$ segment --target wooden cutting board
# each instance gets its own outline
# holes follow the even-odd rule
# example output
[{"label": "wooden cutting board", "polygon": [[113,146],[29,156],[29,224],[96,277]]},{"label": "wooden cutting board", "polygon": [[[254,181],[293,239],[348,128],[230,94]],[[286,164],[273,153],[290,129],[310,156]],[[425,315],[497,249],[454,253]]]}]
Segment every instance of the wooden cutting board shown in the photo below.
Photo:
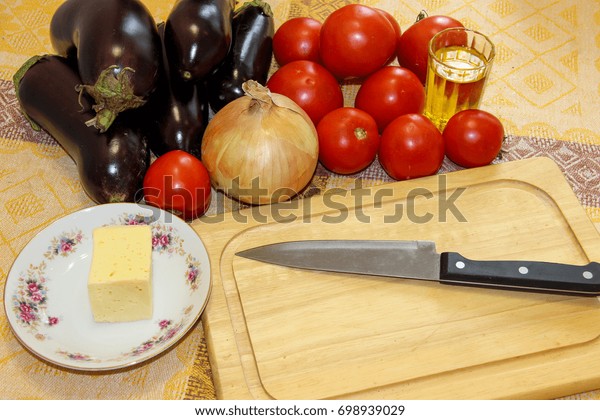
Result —
[{"label": "wooden cutting board", "polygon": [[555,398],[600,387],[600,303],[597,298],[573,297],[450,286],[431,282],[305,271],[264,264],[234,256],[237,251],[273,242],[306,239],[419,239],[436,241],[439,251],[454,250],[472,259],[534,259],[576,264],[600,261],[600,235],[583,210],[558,167],[548,158],[536,158],[353,191],[333,190],[321,196],[199,219],[192,224],[209,251],[213,286],[211,298],[203,316],[217,394],[221,399],[374,399],[378,398],[435,399]]}]

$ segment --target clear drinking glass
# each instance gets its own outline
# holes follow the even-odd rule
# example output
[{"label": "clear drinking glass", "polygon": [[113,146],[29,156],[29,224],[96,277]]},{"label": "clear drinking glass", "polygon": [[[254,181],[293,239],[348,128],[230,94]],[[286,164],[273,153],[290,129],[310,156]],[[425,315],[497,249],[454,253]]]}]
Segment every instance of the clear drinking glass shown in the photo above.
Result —
[{"label": "clear drinking glass", "polygon": [[495,47],[488,37],[476,31],[464,28],[449,28],[438,33],[430,40],[426,86],[426,101],[424,114],[442,131],[449,119],[456,113],[465,109],[478,108],[481,100],[486,82],[490,72],[495,54]]}]

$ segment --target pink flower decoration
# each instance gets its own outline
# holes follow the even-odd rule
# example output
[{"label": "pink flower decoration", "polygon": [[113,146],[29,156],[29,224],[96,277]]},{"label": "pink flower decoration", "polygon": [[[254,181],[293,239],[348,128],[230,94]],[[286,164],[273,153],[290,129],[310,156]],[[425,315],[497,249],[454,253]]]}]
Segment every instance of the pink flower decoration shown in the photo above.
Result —
[{"label": "pink flower decoration", "polygon": [[167,235],[162,235],[160,239],[160,243],[162,246],[166,246],[169,245],[169,239]]},{"label": "pink flower decoration", "polygon": [[35,302],[39,302],[42,301],[43,297],[41,293],[37,292],[36,292],[31,295],[31,300]]},{"label": "pink flower decoration", "polygon": [[72,244],[68,242],[62,240],[60,246],[61,252],[67,253],[65,252],[70,252],[72,249]]},{"label": "pink flower decoration", "polygon": [[167,320],[163,320],[159,322],[159,326],[161,329],[165,329],[166,328],[171,324],[171,321]]},{"label": "pink flower decoration", "polygon": [[170,339],[175,336],[178,331],[178,330],[174,328],[175,329],[171,329],[173,330],[168,331],[164,338],[165,341]]},{"label": "pink flower decoration", "polygon": [[50,326],[57,325],[59,321],[57,317],[49,317],[48,319],[48,323]]},{"label": "pink flower decoration", "polygon": [[39,287],[37,283],[31,282],[33,283],[28,283],[27,287],[30,292],[34,293],[39,291]]},{"label": "pink flower decoration", "polygon": [[20,311],[20,316],[23,321],[27,323],[29,323],[35,320],[35,314],[31,311],[31,307],[29,305],[25,304],[21,304],[20,307],[21,313]]}]

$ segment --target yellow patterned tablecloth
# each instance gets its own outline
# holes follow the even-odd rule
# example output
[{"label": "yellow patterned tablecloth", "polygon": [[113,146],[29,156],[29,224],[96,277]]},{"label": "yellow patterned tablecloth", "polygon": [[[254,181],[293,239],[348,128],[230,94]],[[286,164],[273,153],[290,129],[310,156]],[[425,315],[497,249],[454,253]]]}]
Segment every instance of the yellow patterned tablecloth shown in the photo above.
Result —
[{"label": "yellow patterned tablecloth", "polygon": [[[499,161],[520,159],[533,156],[549,156],[558,163],[590,218],[600,227],[600,0],[367,0],[359,2],[391,11],[405,30],[422,9],[431,14],[446,14],[458,18],[467,26],[488,34],[497,45],[497,56],[482,107],[498,116],[505,125],[507,136]],[[29,240],[51,222],[74,211],[93,205],[80,186],[73,162],[48,134],[32,132],[19,112],[11,77],[24,61],[32,55],[52,52],[47,31],[51,17],[61,0],[0,0],[0,294],[13,261]],[[110,373],[84,374],[60,369],[39,360],[22,347],[13,336],[2,307],[0,311],[0,399],[154,399],[215,398],[203,328],[200,322],[175,349],[139,367]],[[278,27],[285,19],[296,16],[310,16],[322,21],[333,9],[352,2],[341,0],[270,0]],[[309,191],[318,192],[328,188],[354,185],[354,178],[333,175],[320,168]],[[174,1],[144,0],[158,22],[165,19]],[[361,175],[365,185],[390,181],[376,163]],[[351,105],[357,86],[345,85],[346,105]],[[570,398],[600,398],[600,391],[591,391]],[[446,161],[441,171],[456,170],[456,166]],[[234,208],[234,204],[226,201],[226,210]]]}]

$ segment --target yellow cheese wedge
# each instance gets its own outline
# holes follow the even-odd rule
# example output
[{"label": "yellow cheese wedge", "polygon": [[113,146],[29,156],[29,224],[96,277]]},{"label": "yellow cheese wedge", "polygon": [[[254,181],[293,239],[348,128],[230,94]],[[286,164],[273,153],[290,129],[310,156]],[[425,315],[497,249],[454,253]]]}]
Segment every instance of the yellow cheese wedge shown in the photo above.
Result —
[{"label": "yellow cheese wedge", "polygon": [[109,226],[96,228],[93,232],[93,251],[91,268],[88,280],[88,286],[89,298],[95,322],[122,322],[133,321],[151,318],[153,309],[152,298],[152,236],[151,227],[147,225],[124,225],[122,226]]}]

